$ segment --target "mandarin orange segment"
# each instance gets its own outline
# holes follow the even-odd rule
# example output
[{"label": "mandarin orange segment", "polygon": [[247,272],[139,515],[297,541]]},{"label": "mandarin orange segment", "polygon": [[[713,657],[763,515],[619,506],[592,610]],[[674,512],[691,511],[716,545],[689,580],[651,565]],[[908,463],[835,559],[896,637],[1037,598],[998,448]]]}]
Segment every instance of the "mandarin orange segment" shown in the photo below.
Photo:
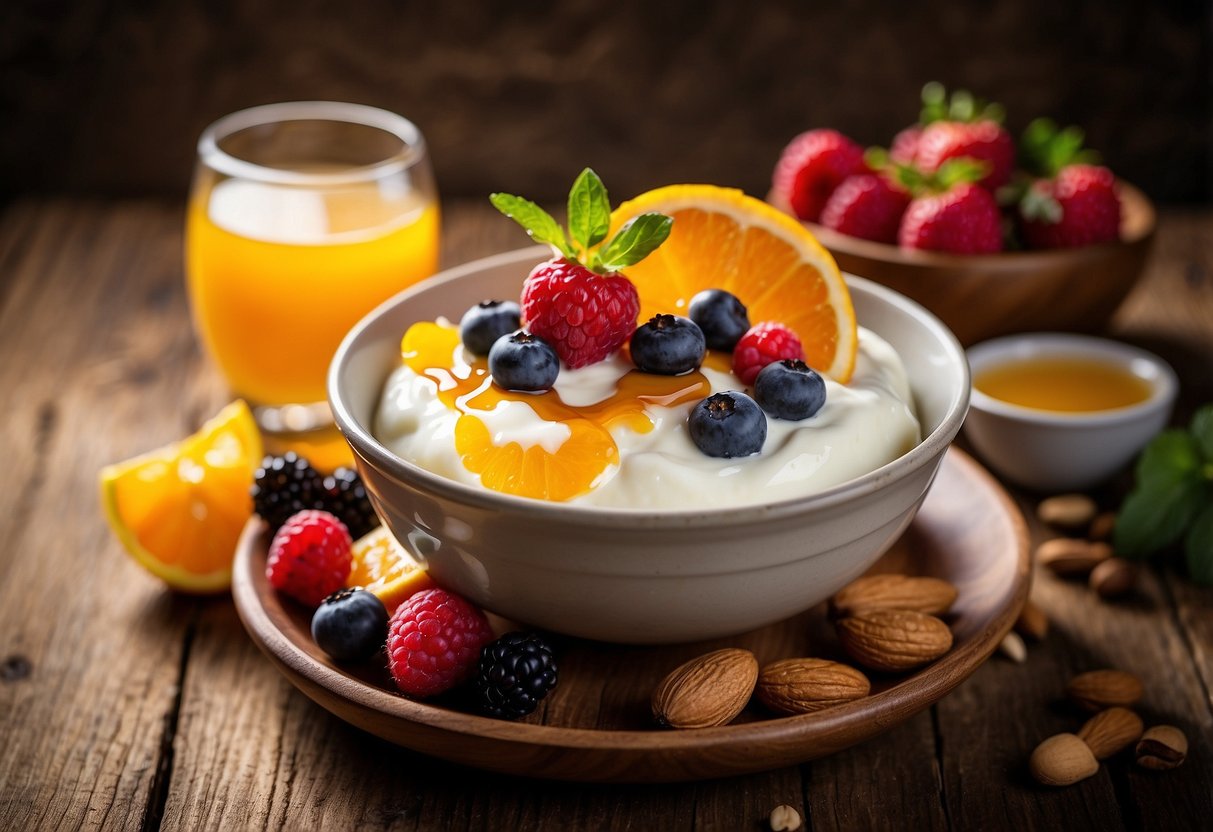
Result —
[{"label": "mandarin orange segment", "polygon": [[411,595],[424,589],[432,588],[434,584],[425,569],[408,554],[386,527],[380,525],[352,545],[352,570],[344,585],[348,587],[362,587],[378,597],[390,614]]}]

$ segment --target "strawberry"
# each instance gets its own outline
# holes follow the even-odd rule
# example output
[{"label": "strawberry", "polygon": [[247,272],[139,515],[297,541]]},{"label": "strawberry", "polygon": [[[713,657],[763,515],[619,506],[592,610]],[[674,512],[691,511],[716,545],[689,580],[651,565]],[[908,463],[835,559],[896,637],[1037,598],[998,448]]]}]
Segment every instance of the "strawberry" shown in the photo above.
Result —
[{"label": "strawberry", "polygon": [[1002,127],[1003,109],[997,104],[986,104],[962,90],[956,91],[949,99],[942,85],[931,83],[923,88],[922,130],[916,145],[913,161],[925,174],[934,173],[948,160],[966,157],[987,163],[989,168],[978,184],[992,192],[1009,182],[1015,161],[1015,146],[1010,134]]},{"label": "strawberry", "polygon": [[824,226],[851,236],[887,243],[896,243],[901,219],[910,201],[910,194],[881,174],[857,174],[849,177],[841,183],[831,196],[822,211],[820,222]]},{"label": "strawberry", "polygon": [[912,168],[898,169],[899,178],[916,194],[902,218],[897,242],[903,247],[966,254],[998,252],[1002,248],[1001,217],[993,195],[975,183],[986,173],[986,166],[970,159],[955,159],[947,162],[933,175],[927,176]]},{"label": "strawberry", "polygon": [[601,361],[620,348],[635,329],[640,306],[635,286],[619,271],[642,260],[665,241],[671,230],[672,218],[652,211],[629,220],[609,241],[610,205],[606,189],[594,171],[586,167],[576,179],[568,196],[568,233],[546,212],[534,203],[517,196],[495,192],[490,199],[495,208],[521,225],[535,241],[550,244],[555,257],[535,267],[524,282],[521,299],[522,323],[530,332],[550,344],[568,368],[578,368]]},{"label": "strawberry", "polygon": [[789,143],[781,155],[773,174],[773,192],[787,201],[798,218],[814,222],[818,220],[826,202],[840,183],[850,175],[867,171],[863,150],[858,144],[833,129],[817,129],[800,134]]},{"label": "strawberry", "polygon": [[922,131],[922,127],[918,125],[913,125],[898,132],[894,138],[889,153],[889,159],[895,163],[904,164],[914,164]]}]

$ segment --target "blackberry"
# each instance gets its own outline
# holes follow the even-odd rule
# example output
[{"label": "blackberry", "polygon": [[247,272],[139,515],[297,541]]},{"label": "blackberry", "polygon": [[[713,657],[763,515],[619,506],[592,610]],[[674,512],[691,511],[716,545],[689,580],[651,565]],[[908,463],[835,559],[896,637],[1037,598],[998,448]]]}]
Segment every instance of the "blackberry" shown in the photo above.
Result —
[{"label": "blackberry", "polygon": [[556,662],[551,647],[538,635],[521,632],[511,632],[483,647],[472,685],[480,711],[495,718],[515,719],[532,713],[544,697],[556,686],[558,679]]},{"label": "blackberry", "polygon": [[379,523],[357,471],[341,467],[328,477],[318,471],[304,458],[291,451],[280,456],[267,456],[255,474],[252,492],[255,512],[265,520],[274,534],[292,515],[305,510],[322,510],[331,513],[344,523],[352,538],[356,540],[374,529]]},{"label": "blackberry", "polygon": [[325,493],[326,509],[338,517],[347,527],[353,539],[358,540],[379,525],[379,520],[370,501],[365,487],[356,470],[341,467],[335,470],[333,474],[324,478],[323,485]]}]

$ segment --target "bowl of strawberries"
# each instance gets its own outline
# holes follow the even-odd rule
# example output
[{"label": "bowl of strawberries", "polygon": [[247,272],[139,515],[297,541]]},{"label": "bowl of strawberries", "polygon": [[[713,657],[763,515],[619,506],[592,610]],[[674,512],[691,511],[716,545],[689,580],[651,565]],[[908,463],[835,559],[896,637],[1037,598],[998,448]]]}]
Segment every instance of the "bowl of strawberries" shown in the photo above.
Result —
[{"label": "bowl of strawberries", "polygon": [[940,84],[924,86],[920,122],[899,132],[888,149],[863,147],[834,129],[813,129],[792,139],[776,166],[768,202],[802,220],[831,252],[842,270],[872,279],[914,299],[940,317],[966,346],[993,337],[1027,330],[1096,331],[1104,326],[1141,276],[1155,234],[1155,211],[1149,199],[1137,188],[1117,178],[1083,143],[1083,131],[1039,118],[1028,125],[1018,143],[1003,125],[1003,111],[960,90],[949,96]]}]

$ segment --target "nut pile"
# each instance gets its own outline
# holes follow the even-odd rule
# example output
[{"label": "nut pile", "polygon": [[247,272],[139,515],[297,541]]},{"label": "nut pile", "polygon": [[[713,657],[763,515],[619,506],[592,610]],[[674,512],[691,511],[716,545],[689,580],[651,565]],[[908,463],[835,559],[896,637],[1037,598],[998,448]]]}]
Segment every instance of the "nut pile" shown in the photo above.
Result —
[{"label": "nut pile", "polygon": [[1043,523],[1070,536],[1057,537],[1042,543],[1036,550],[1036,561],[1062,578],[1085,579],[1093,591],[1106,600],[1131,594],[1137,584],[1137,568],[1132,562],[1116,556],[1109,541],[1115,522],[1115,515],[1109,512],[1100,513],[1095,501],[1085,494],[1061,494],[1045,499],[1037,506],[1037,517]]}]

